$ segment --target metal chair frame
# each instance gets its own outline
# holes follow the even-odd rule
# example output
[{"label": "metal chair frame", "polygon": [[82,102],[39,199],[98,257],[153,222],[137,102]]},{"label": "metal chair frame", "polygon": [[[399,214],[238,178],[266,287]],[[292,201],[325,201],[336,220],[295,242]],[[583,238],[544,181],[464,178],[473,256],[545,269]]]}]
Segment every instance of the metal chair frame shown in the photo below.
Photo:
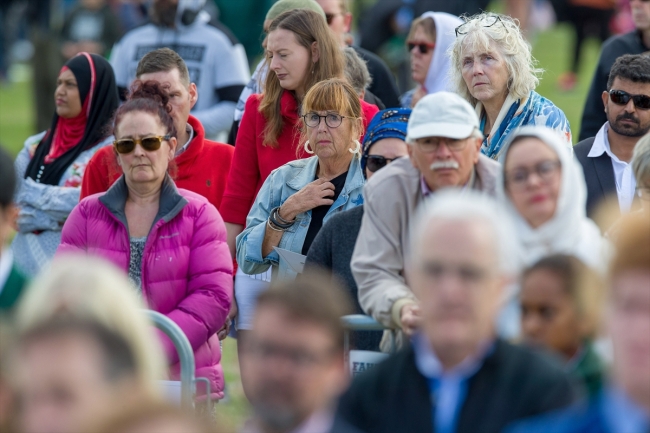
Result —
[{"label": "metal chair frame", "polygon": [[184,409],[194,409],[194,398],[196,394],[196,382],[203,382],[206,386],[206,394],[208,411],[212,411],[212,404],[209,396],[211,395],[211,388],[209,380],[203,377],[195,378],[195,365],[194,354],[190,343],[186,336],[179,326],[170,319],[160,313],[150,310],[145,310],[146,314],[156,327],[169,337],[174,345],[179,355],[181,387],[181,407]]}]

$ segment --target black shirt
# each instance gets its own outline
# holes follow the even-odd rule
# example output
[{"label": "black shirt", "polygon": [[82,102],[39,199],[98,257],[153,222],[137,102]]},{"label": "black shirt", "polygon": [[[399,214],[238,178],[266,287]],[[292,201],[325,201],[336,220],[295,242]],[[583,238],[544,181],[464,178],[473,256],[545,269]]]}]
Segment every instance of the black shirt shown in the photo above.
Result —
[{"label": "black shirt", "polygon": [[[306,256],[313,241],[323,225],[323,220],[325,216],[330,209],[332,205],[323,205],[312,209],[311,221],[306,236],[302,249],[302,254]],[[348,172],[346,172],[329,181],[335,186],[334,197],[329,197],[335,202],[343,189]]]}]

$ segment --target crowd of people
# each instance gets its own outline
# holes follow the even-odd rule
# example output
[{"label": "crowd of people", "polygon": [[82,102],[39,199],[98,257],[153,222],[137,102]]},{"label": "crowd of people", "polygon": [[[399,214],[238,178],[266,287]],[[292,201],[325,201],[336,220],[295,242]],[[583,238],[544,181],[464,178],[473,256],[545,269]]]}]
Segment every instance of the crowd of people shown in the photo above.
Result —
[{"label": "crowd of people", "polygon": [[[215,403],[228,396],[221,361],[221,341],[236,337],[242,386],[253,412],[240,431],[268,433],[480,432],[645,433],[650,431],[650,54],[650,1],[630,0],[637,29],[605,43],[585,111],[605,118],[573,147],[573,133],[563,110],[535,91],[542,75],[518,19],[490,12],[459,16],[430,10],[412,21],[406,44],[416,87],[400,96],[389,70],[379,57],[351,43],[348,0],[278,0],[268,11],[264,24],[263,57],[250,78],[245,53],[227,32],[211,26],[202,1],[153,0],[151,23],[133,29],[116,42],[109,59],[84,51],[71,55],[58,73],[50,128],[26,140],[15,161],[0,148],[0,247],[0,283],[0,431],[27,433],[214,431]],[[161,314],[178,327],[191,349],[196,385],[192,403],[200,417],[174,407],[162,386],[183,379],[183,358],[173,337],[153,328],[145,309]],[[349,349],[388,353],[387,359],[350,380]],[[369,315],[384,331],[353,329],[348,342],[342,315]],[[634,40],[643,50],[632,49],[620,40]]]}]

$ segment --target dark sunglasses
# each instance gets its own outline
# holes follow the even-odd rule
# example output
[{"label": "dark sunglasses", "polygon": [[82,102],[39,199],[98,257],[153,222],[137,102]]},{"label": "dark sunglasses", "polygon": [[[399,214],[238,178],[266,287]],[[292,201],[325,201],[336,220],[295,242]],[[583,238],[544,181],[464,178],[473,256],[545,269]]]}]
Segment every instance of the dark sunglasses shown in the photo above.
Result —
[{"label": "dark sunglasses", "polygon": [[378,155],[369,155],[366,159],[366,167],[369,171],[374,173],[387,165],[389,163],[399,158],[386,158],[382,156]]},{"label": "dark sunglasses", "polygon": [[631,98],[632,99],[636,108],[639,109],[646,110],[650,109],[650,96],[644,95],[632,95],[624,91],[620,90],[610,90],[609,94],[611,101],[618,105],[627,105]]},{"label": "dark sunglasses", "polygon": [[117,140],[113,143],[115,148],[118,153],[122,154],[126,154],[130,153],[135,150],[136,145],[139,144],[147,151],[155,151],[159,149],[163,141],[169,140],[171,137],[169,134],[164,136],[152,136],[144,137],[140,139],[132,139],[130,138]]},{"label": "dark sunglasses", "polygon": [[424,41],[408,41],[407,44],[408,50],[409,52],[413,50],[413,48],[418,47],[419,52],[424,55],[435,48],[435,44],[433,43],[428,42]]}]

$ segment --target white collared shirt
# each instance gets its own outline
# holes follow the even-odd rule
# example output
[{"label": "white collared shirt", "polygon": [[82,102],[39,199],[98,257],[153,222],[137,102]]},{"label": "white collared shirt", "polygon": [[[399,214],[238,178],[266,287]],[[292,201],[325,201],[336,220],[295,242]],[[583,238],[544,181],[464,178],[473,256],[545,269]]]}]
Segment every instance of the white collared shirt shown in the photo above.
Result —
[{"label": "white collared shirt", "polygon": [[1,253],[0,258],[0,293],[1,293],[8,279],[11,272],[13,261],[13,256],[10,248],[4,248]]},{"label": "white collared shirt", "polygon": [[187,148],[194,137],[194,131],[192,127],[188,122],[186,125],[186,131],[188,134],[188,140],[181,148],[176,151],[175,156],[178,156],[188,149]]},{"label": "white collared shirt", "polygon": [[617,196],[620,210],[624,213],[630,210],[635,196],[636,182],[630,163],[620,160],[611,150],[608,138],[609,122],[606,122],[601,128],[597,134],[591,149],[588,155],[591,158],[600,157],[603,153],[607,153],[611,160],[615,178]]}]

